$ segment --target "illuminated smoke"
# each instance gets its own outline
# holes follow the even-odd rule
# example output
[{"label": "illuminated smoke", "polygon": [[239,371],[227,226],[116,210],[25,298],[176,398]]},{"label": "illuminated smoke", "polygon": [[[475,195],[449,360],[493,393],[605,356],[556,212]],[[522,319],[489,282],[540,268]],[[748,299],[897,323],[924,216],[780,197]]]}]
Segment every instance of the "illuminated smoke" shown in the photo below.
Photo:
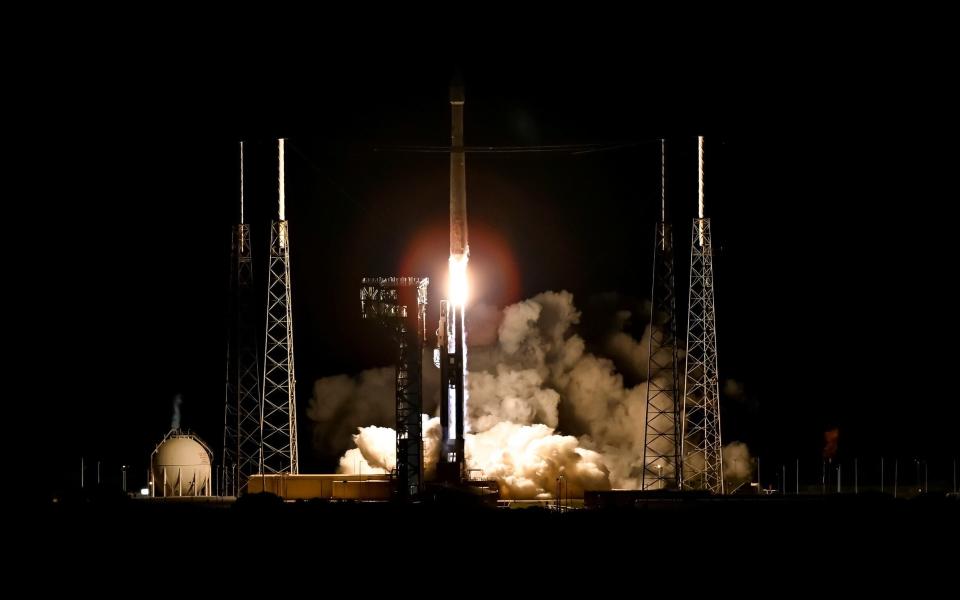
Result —
[{"label": "illuminated smoke", "polygon": [[359,433],[353,436],[353,440],[357,447],[348,451],[340,461],[340,472],[351,473],[389,473],[394,469],[396,461],[395,445],[396,441],[395,430],[383,427],[372,426],[361,428]]},{"label": "illuminated smoke", "polygon": [[180,430],[181,417],[180,406],[182,403],[182,396],[178,393],[173,400],[173,413],[171,423],[171,430]]},{"label": "illuminated smoke", "polygon": [[[503,498],[551,498],[557,478],[563,475],[572,497],[580,497],[585,489],[609,489],[609,482],[607,470],[600,454],[579,447],[578,438],[554,434],[554,429],[541,424],[525,426],[505,421],[484,432],[465,435],[466,458],[470,469],[474,469],[499,482]],[[395,467],[395,433],[393,429],[377,427],[362,427],[354,437],[356,448],[351,449],[340,459],[340,472],[349,474],[364,473],[387,473]],[[429,479],[435,471],[439,453],[440,422],[438,418],[425,419],[423,427],[425,466],[425,476]]]},{"label": "illuminated smoke", "polygon": [[[312,396],[307,407],[307,415],[313,425],[313,447],[318,454],[332,456],[341,454],[344,449],[353,445],[352,437],[360,427],[371,425],[392,427],[395,422],[395,369],[391,366],[366,370],[356,376],[338,375],[315,380]],[[424,410],[431,410],[436,406],[440,387],[438,370],[432,366],[431,350],[427,350],[423,356],[423,386]]]},{"label": "illuminated smoke", "polygon": [[[647,330],[640,342],[622,330],[630,315],[620,314],[597,346],[607,357],[588,351],[586,341],[576,332],[581,316],[569,292],[545,292],[497,311],[481,305],[472,310],[478,320],[469,322],[471,339],[487,343],[471,346],[468,415],[471,433],[465,436],[467,467],[497,481],[504,498],[543,498],[553,494],[556,478],[562,474],[570,487],[571,496],[579,496],[584,489],[639,488],[642,475],[644,423],[646,408]],[[341,461],[342,472],[355,472],[358,457],[364,458],[363,469],[392,469],[395,459],[393,429],[362,427],[352,430],[354,446]],[[729,481],[749,477],[754,465],[745,445],[735,442],[724,447],[723,454]],[[439,419],[424,419],[425,475],[430,479],[438,457]],[[313,418],[327,406],[327,379],[317,383],[309,414]],[[393,411],[392,369],[365,371],[383,373],[385,410]],[[355,383],[349,405],[364,404],[364,394]],[[437,377],[427,361],[423,375]],[[639,384],[626,385],[623,372]],[[345,402],[341,391],[333,402]],[[393,413],[380,424],[389,424]]]},{"label": "illuminated smoke", "polygon": [[581,497],[584,490],[610,489],[609,473],[599,453],[581,447],[576,437],[555,434],[554,429],[542,424],[524,425],[504,421],[483,432],[466,437],[466,457],[469,469],[478,469],[484,477],[498,480],[502,497],[510,499],[539,498],[551,498],[557,477],[564,476],[571,496]]},{"label": "illuminated smoke", "polygon": [[746,444],[739,442],[732,442],[722,448],[723,471],[725,480],[735,487],[740,484],[750,480],[754,470],[755,460],[750,455]]}]

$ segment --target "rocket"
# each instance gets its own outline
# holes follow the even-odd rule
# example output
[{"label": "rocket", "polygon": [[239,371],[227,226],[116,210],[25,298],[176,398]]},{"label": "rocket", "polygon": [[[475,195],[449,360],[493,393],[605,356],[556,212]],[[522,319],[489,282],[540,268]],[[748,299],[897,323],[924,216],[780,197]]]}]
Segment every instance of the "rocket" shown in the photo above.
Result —
[{"label": "rocket", "polygon": [[437,477],[441,482],[457,485],[465,479],[466,471],[464,438],[466,407],[465,375],[466,353],[464,318],[464,294],[466,264],[469,254],[467,226],[465,175],[465,157],[463,141],[463,120],[464,92],[459,77],[455,77],[450,89],[452,124],[450,159],[450,294],[447,300],[441,302],[440,322],[437,332],[437,347],[435,361],[440,370],[441,382],[440,414],[441,420],[441,450],[437,468]]},{"label": "rocket", "polygon": [[465,175],[465,156],[463,138],[463,124],[464,92],[462,82],[458,74],[450,86],[450,99],[452,122],[450,162],[450,253],[451,257],[458,257],[469,254],[467,226]]},{"label": "rocket", "polygon": [[466,476],[465,460],[464,428],[465,402],[464,374],[463,317],[463,310],[448,301],[441,301],[440,326],[438,332],[438,348],[441,385],[440,413],[441,421],[441,450],[437,466],[437,478],[444,483],[459,484]]}]

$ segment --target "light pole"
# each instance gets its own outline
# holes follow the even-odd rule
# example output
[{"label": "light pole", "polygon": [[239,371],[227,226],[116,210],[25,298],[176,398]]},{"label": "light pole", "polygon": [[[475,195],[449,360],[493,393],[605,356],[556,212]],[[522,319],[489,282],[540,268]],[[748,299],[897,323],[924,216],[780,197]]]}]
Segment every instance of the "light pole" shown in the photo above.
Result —
[{"label": "light pole", "polygon": [[126,493],[127,491],[127,470],[128,466],[124,464],[123,466],[122,464],[122,482],[123,492]]},{"label": "light pole", "polygon": [[661,491],[663,486],[662,471],[662,466],[663,465],[659,464],[657,465],[658,471],[659,489],[661,489]]}]

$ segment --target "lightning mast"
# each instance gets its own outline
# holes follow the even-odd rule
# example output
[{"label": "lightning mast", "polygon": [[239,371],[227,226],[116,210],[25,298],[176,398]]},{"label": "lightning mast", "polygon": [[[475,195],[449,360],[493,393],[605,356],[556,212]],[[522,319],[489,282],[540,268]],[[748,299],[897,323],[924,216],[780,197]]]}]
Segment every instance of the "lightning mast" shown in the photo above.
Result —
[{"label": "lightning mast", "polygon": [[682,485],[684,489],[706,490],[719,494],[724,493],[718,377],[714,292],[713,254],[709,219],[704,216],[703,136],[698,138],[698,218],[694,220],[692,232],[685,373],[684,384],[683,454]]},{"label": "lightning mast", "polygon": [[278,145],[279,179],[278,189],[279,195],[278,220],[272,223],[268,276],[268,293],[267,297],[264,375],[260,417],[262,442],[260,450],[260,470],[265,473],[298,473],[298,457],[294,358],[288,223],[285,218],[284,139],[279,139]]},{"label": "lightning mast", "polygon": [[243,142],[240,146],[240,223],[233,225],[230,280],[226,394],[224,415],[223,470],[218,487],[222,495],[238,495],[246,489],[247,478],[259,469],[260,427],[259,367],[256,344],[251,326],[253,314],[253,268],[249,227],[244,218]]},{"label": "lightning mast", "polygon": [[648,381],[646,402],[642,490],[679,489],[681,477],[680,458],[681,453],[680,406],[681,390],[676,341],[677,333],[672,228],[667,216],[665,192],[665,141],[661,138],[661,218],[655,227],[653,276],[648,353]]}]

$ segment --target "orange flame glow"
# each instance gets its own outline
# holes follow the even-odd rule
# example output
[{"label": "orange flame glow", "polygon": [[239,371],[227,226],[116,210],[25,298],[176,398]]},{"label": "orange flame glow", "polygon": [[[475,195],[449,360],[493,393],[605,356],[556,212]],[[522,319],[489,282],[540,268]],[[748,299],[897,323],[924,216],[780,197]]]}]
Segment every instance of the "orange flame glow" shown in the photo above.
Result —
[{"label": "orange flame glow", "polygon": [[464,254],[460,255],[451,255],[449,259],[450,274],[448,296],[450,302],[457,306],[461,307],[466,303],[468,296],[467,270],[468,256]]}]

